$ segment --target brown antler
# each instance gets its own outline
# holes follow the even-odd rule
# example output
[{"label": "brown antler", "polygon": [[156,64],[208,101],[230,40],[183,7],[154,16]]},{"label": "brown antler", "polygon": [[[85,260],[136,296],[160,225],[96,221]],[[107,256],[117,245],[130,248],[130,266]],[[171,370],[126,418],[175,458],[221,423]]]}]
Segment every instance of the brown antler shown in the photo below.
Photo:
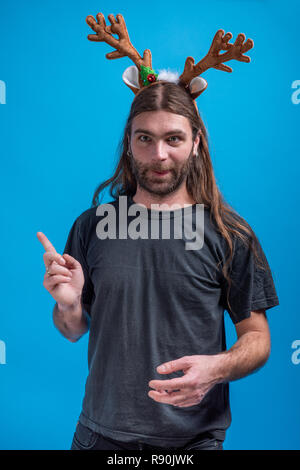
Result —
[{"label": "brown antler", "polygon": [[[95,34],[91,34],[87,36],[89,40],[94,41],[105,42],[115,48],[116,50],[106,54],[106,59],[115,59],[127,56],[133,61],[140,71],[141,65],[152,68],[152,59],[151,52],[148,48],[144,52],[143,59],[133,46],[130,41],[124,18],[121,14],[117,14],[115,19],[113,14],[107,15],[111,25],[106,26],[104,15],[99,12],[96,16],[98,23],[92,15],[87,16],[86,21],[89,26],[97,33]],[[119,39],[115,38],[111,33],[119,35]],[[143,84],[139,73],[140,85],[142,88]]]},{"label": "brown antler", "polygon": [[[254,44],[253,40],[249,39],[244,43],[245,39],[245,35],[242,33],[238,35],[233,45],[228,42],[232,37],[232,33],[226,33],[224,37],[224,30],[220,29],[215,35],[210,48],[206,56],[194,66],[194,58],[189,56],[186,60],[184,70],[182,74],[179,78],[181,82],[187,87],[192,79],[198,76],[208,69],[213,68],[228,72],[232,72],[231,67],[225,65],[222,63],[233,59],[244,62],[250,62],[250,57],[242,54],[252,48]],[[218,53],[222,50],[226,50],[227,52],[220,54]]]}]

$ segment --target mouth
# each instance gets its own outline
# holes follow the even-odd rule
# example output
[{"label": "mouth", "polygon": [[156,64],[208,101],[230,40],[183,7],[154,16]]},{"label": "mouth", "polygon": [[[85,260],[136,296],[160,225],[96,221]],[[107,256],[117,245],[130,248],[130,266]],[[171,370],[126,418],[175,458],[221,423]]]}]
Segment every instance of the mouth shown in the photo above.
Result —
[{"label": "mouth", "polygon": [[152,170],[153,174],[157,175],[158,176],[163,176],[168,174],[169,172],[169,170],[165,171],[158,171]]}]

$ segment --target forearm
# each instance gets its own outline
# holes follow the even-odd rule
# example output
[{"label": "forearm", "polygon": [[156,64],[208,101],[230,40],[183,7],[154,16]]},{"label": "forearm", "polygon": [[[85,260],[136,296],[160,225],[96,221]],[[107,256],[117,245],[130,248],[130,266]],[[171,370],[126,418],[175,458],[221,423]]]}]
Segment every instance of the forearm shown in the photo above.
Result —
[{"label": "forearm", "polygon": [[76,342],[80,337],[88,331],[89,327],[80,299],[76,304],[72,306],[66,306],[56,303],[53,310],[53,320],[54,324],[58,330],[62,333],[62,335],[72,342]]},{"label": "forearm", "polygon": [[250,331],[243,334],[229,350],[216,355],[217,359],[216,375],[220,378],[219,382],[227,382],[237,380],[250,374],[263,366],[266,362],[270,354],[270,336],[257,331]]}]

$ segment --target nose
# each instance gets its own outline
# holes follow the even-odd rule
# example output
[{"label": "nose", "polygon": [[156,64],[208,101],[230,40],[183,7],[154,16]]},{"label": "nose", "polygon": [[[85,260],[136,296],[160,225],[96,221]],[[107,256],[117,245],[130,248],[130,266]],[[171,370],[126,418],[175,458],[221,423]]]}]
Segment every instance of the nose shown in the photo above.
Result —
[{"label": "nose", "polygon": [[153,148],[153,152],[152,156],[153,160],[163,161],[167,159],[168,157],[168,152],[166,146],[164,142],[157,142],[157,143]]}]

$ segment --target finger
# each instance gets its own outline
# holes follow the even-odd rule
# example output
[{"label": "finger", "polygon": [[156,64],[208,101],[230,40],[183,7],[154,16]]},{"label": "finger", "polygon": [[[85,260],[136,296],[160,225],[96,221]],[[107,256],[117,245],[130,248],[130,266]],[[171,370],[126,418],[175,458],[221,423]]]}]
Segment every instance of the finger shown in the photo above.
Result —
[{"label": "finger", "polygon": [[199,400],[197,396],[193,396],[181,393],[180,391],[178,392],[166,393],[151,391],[148,395],[156,401],[163,403],[169,404],[178,407],[187,407],[195,405],[199,403]]},{"label": "finger", "polygon": [[44,248],[47,252],[55,252],[56,254],[56,251],[53,245],[52,244],[45,235],[45,234],[41,232],[37,232],[37,237],[42,244]]},{"label": "finger", "polygon": [[148,396],[154,400],[161,403],[169,403],[171,399],[170,398],[168,393],[164,391],[165,392],[157,392],[152,390],[148,392]]},{"label": "finger", "polygon": [[200,394],[202,395],[197,394],[186,396],[181,399],[179,397],[176,397],[176,401],[175,406],[183,407],[192,406],[201,403],[205,395],[205,393]]},{"label": "finger", "polygon": [[64,267],[57,264],[52,263],[48,269],[47,273],[45,274],[52,275],[62,275],[70,277],[72,277],[72,272],[68,269]]},{"label": "finger", "polygon": [[[191,399],[190,392],[187,393],[187,391],[177,390],[179,391],[168,392],[167,395],[169,397],[170,401],[170,403],[175,404],[184,402],[187,398]],[[160,393],[162,392],[157,392]]]},{"label": "finger", "polygon": [[188,401],[189,401],[194,398],[189,395],[180,393],[178,395],[174,396],[171,394],[166,394],[151,390],[152,391],[148,392],[148,396],[158,402],[163,403],[174,405]]},{"label": "finger", "polygon": [[169,374],[176,371],[182,370],[189,367],[191,364],[190,359],[189,361],[189,356],[187,356],[171,361],[167,362],[158,366],[157,368],[157,372],[161,374]]},{"label": "finger", "polygon": [[55,253],[47,251],[47,252],[43,254],[44,263],[46,267],[48,267],[54,262],[59,263],[57,264],[65,265],[66,263],[65,259],[58,253],[55,252]]},{"label": "finger", "polygon": [[184,378],[176,378],[168,380],[151,380],[148,385],[158,391],[164,390],[173,391],[180,389],[183,389],[192,388],[188,381],[187,381],[186,377],[182,377]]},{"label": "finger", "polygon": [[[168,397],[171,395],[167,392],[169,391],[164,390],[162,391],[156,393],[158,393],[162,396]],[[148,396],[150,396],[149,394],[148,392]],[[153,390],[150,391],[153,392]]]},{"label": "finger", "polygon": [[70,255],[66,253],[62,254],[63,258],[66,262],[67,266],[69,269],[81,267],[80,263],[73,257]]},{"label": "finger", "polygon": [[198,403],[194,401],[188,401],[190,402],[186,402],[173,405],[180,408],[182,408],[189,407],[197,405]]},{"label": "finger", "polygon": [[53,287],[58,284],[64,283],[68,283],[73,279],[70,277],[59,275],[55,275],[53,276],[47,276],[45,280],[44,281],[45,286],[48,287]]}]

